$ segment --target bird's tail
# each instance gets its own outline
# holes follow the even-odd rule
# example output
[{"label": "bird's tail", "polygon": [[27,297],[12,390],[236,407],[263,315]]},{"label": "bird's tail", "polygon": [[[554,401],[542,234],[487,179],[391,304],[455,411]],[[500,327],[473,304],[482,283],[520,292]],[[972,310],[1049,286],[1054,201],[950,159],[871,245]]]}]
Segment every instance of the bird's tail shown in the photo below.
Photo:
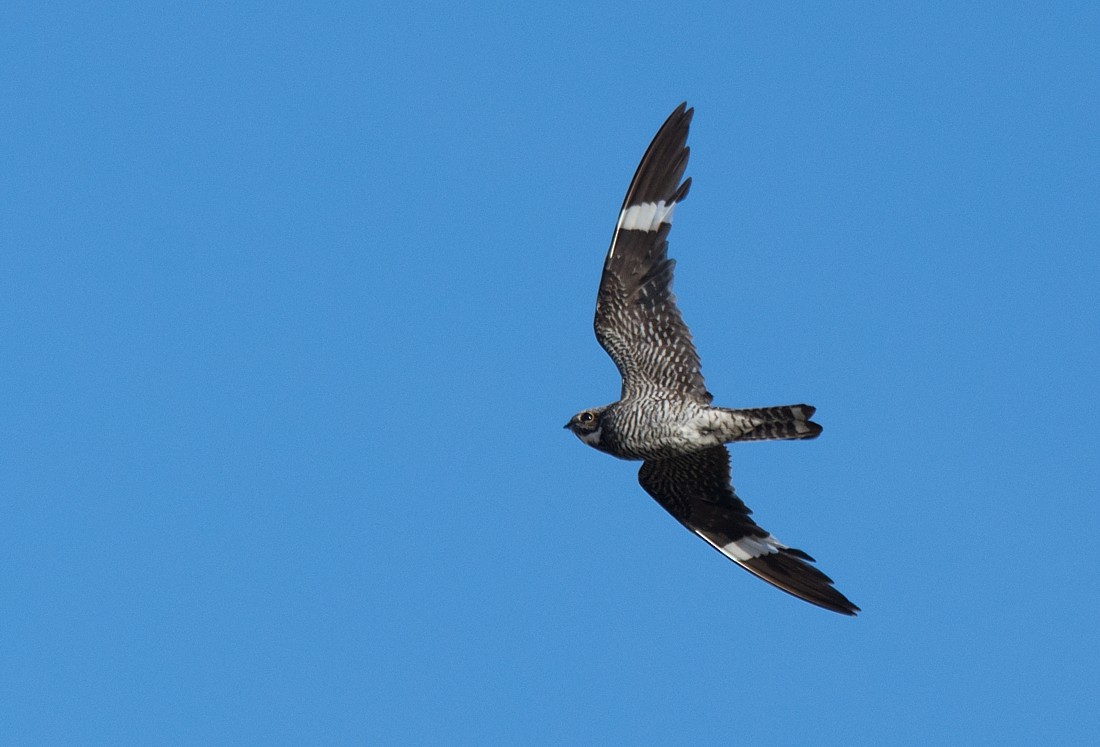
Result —
[{"label": "bird's tail", "polygon": [[741,434],[730,440],[738,441],[755,440],[813,439],[821,433],[823,427],[809,420],[815,412],[815,407],[804,404],[748,409],[722,409],[731,416]]}]

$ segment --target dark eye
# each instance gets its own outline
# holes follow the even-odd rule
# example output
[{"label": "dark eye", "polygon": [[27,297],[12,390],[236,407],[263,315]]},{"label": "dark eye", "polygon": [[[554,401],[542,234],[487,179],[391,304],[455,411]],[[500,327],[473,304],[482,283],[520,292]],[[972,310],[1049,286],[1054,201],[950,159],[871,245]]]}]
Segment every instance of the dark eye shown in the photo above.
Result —
[{"label": "dark eye", "polygon": [[580,414],[579,419],[581,423],[587,424],[593,422],[595,418],[594,413],[587,411]]}]

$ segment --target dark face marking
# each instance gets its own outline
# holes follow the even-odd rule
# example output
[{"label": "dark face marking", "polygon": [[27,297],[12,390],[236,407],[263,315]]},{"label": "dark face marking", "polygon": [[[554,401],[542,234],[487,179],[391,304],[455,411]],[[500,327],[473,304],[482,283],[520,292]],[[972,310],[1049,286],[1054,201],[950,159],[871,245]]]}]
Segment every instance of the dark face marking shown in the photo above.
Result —
[{"label": "dark face marking", "polygon": [[575,415],[566,426],[584,443],[595,448],[601,448],[602,435],[601,414],[599,410],[585,410]]},{"label": "dark face marking", "polygon": [[573,416],[565,427],[584,439],[587,435],[586,443],[590,442],[591,436],[600,430],[600,415],[598,411],[592,410],[585,410]]}]

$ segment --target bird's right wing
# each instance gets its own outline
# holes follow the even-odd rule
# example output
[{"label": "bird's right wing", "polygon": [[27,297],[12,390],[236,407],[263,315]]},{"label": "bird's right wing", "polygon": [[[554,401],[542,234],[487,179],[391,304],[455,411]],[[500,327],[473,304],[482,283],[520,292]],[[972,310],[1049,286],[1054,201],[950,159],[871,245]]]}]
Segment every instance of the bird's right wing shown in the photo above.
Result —
[{"label": "bird's right wing", "polygon": [[706,390],[691,335],[680,314],[671,290],[674,262],[667,255],[667,238],[675,205],[687,195],[692,180],[682,180],[689,154],[686,143],[693,110],[681,104],[663,124],[642,159],[626,194],[605,263],[598,295],[594,325],[597,338],[616,364],[623,379],[622,399],[645,393],[664,393],[709,404],[711,397]]},{"label": "bird's right wing", "polygon": [[750,519],[751,512],[735,493],[730,481],[729,454],[723,445],[668,459],[645,461],[639,473],[640,485],[681,523],[724,555],[761,579],[801,599],[829,610],[853,616],[860,610],[833,586],[830,578],[810,564],[814,559],[800,550],[784,545]]}]

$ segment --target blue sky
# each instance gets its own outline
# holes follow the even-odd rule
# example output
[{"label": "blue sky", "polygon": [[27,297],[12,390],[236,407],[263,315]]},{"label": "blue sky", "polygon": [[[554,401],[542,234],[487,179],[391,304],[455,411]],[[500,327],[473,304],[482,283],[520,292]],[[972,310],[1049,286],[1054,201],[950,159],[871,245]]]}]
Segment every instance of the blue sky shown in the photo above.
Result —
[{"label": "blue sky", "polygon": [[[6,443],[0,455],[0,741],[7,743],[462,743],[1087,744],[1100,738],[1098,565],[1100,282],[1100,12],[1090,3],[913,6],[705,3],[413,5],[381,4],[79,5],[12,3],[0,10],[0,420]],[[658,125],[684,99],[697,108],[691,136],[693,187],[670,238],[678,295],[717,402],[731,407],[811,402],[825,431],[817,441],[739,444],[732,449],[734,484],[764,527],[810,553],[864,613],[850,620],[802,603],[752,578],[679,527],[636,485],[636,467],[590,450],[560,427],[577,410],[616,399],[618,376],[590,330],[601,262],[628,179]]]}]

